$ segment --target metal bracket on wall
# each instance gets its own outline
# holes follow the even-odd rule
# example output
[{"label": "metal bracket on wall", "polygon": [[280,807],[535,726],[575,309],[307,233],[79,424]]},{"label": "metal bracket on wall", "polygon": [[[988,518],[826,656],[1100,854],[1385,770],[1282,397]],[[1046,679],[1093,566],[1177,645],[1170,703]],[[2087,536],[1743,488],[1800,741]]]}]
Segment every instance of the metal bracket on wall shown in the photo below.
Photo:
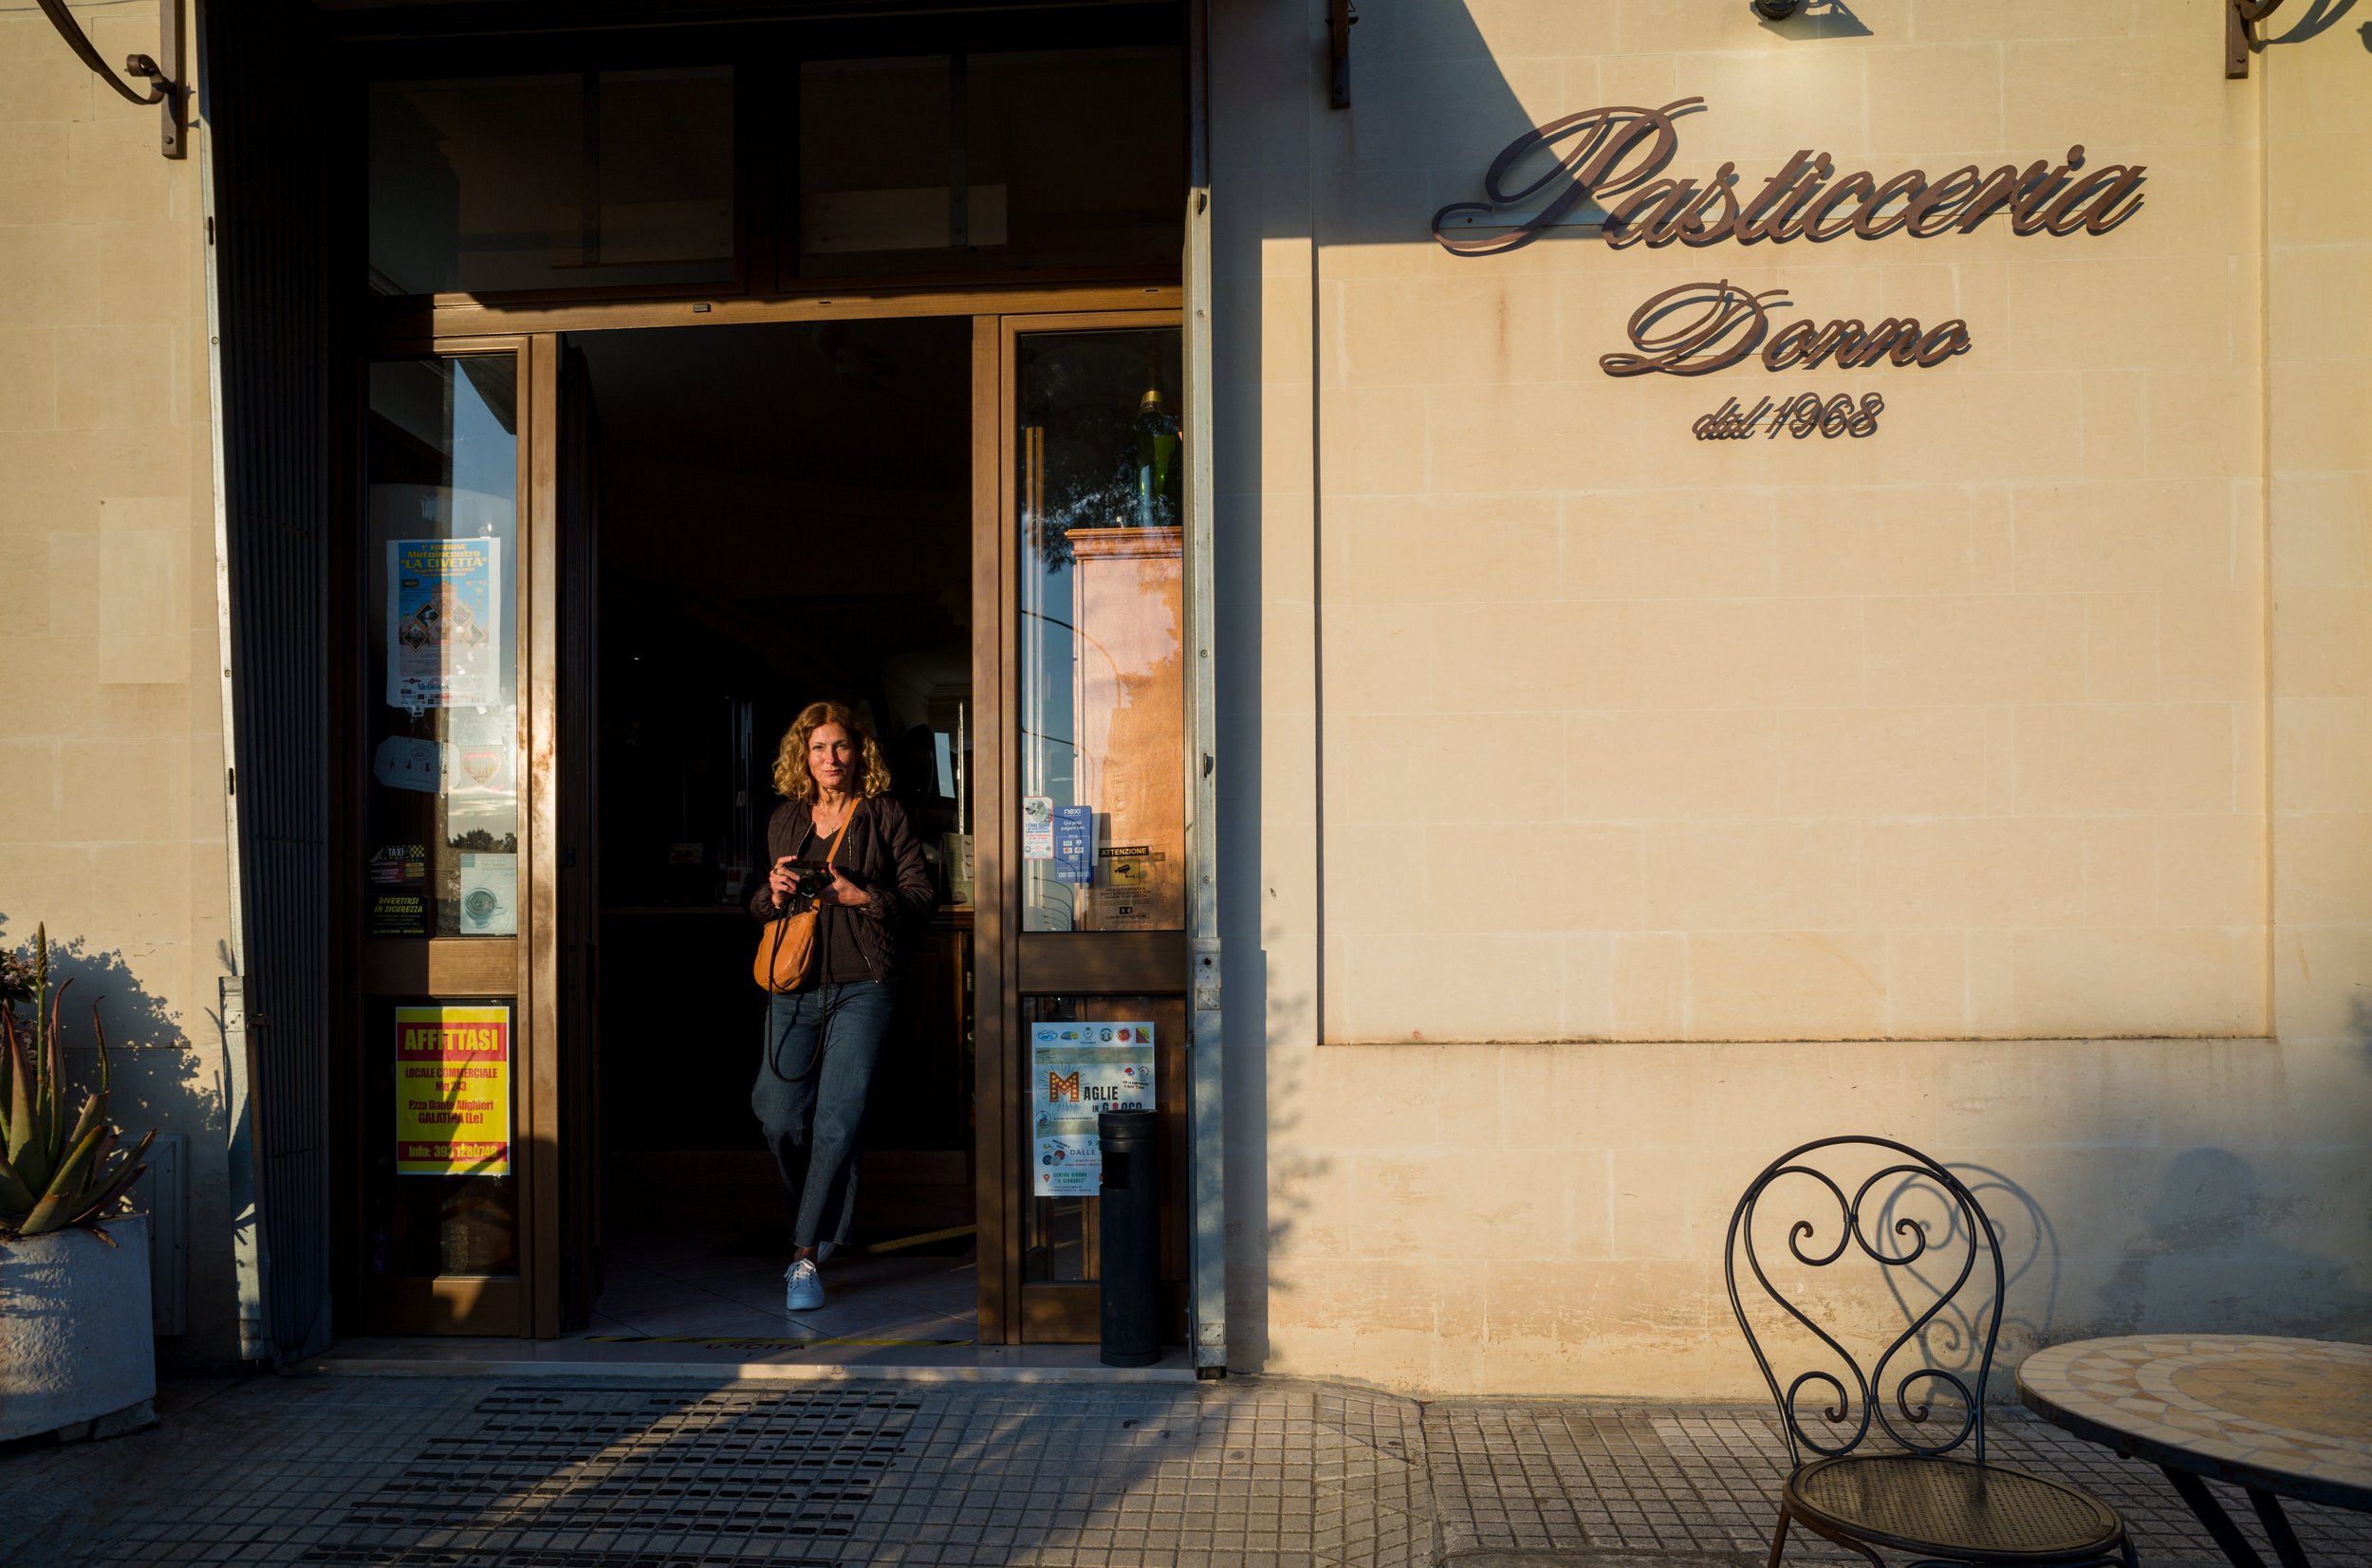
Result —
[{"label": "metal bracket on wall", "polygon": [[1331,106],[1338,109],[1349,107],[1351,101],[1349,65],[1349,30],[1360,20],[1351,0],[1327,0],[1328,28],[1331,63]]},{"label": "metal bracket on wall", "polygon": [[144,95],[110,69],[68,9],[66,0],[37,0],[39,8],[82,62],[127,101],[139,105],[162,105],[162,157],[174,159],[185,157],[188,89],[184,68],[185,44],[181,0],[158,0],[159,46],[163,64],[148,54],[133,54],[126,59],[125,74],[147,82],[148,89]]},{"label": "metal bracket on wall", "polygon": [[2226,0],[2226,78],[2232,80],[2247,79],[2251,72],[2251,58],[2257,43],[2253,27],[2282,5],[2282,0]]}]

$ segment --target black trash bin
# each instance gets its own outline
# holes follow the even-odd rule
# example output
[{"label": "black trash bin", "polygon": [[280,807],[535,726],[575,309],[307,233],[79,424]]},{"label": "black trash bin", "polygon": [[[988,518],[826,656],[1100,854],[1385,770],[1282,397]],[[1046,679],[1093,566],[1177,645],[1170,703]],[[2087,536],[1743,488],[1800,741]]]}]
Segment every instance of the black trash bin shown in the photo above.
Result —
[{"label": "black trash bin", "polygon": [[1109,1110],[1099,1113],[1098,1123],[1102,1160],[1100,1217],[1101,1270],[1101,1360],[1116,1368],[1150,1365],[1159,1357],[1158,1180],[1157,1113],[1149,1110]]}]

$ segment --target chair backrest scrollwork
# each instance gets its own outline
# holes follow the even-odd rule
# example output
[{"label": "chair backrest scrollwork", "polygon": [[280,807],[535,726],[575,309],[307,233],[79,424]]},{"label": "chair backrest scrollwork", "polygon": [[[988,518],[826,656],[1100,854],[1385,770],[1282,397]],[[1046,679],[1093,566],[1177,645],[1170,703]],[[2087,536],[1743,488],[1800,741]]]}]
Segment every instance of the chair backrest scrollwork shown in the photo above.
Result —
[{"label": "chair backrest scrollwork", "polygon": [[[1906,1145],[1875,1136],[1846,1135],[1807,1142],[1774,1160],[1746,1188],[1732,1216],[1725,1246],[1725,1274],[1733,1311],[1777,1404],[1791,1460],[1848,1454],[1877,1431],[1910,1452],[1939,1455],[1971,1441],[1976,1461],[1984,1461],[1984,1395],[2003,1311],[2004,1271],[1997,1236],[1971,1190],[1946,1167]],[[1785,1249],[1796,1268],[1818,1271],[1858,1255],[1875,1263],[1909,1322],[1885,1341],[1867,1366],[1773,1281],[1757,1247],[1757,1209],[1781,1183],[1814,1205],[1815,1215],[1789,1220]],[[1782,1385],[1740,1287],[1741,1260],[1761,1295],[1813,1336],[1835,1365],[1805,1370]],[[1958,1367],[1937,1365],[1930,1354],[1930,1328],[1948,1334],[1963,1353]],[[1983,1301],[1955,1305],[1955,1299],[1976,1277],[1980,1257],[1989,1264],[1992,1289]],[[1957,1422],[1935,1409],[1938,1397],[1949,1394],[1962,1404]],[[1803,1405],[1807,1392],[1822,1404],[1817,1424],[1807,1425]],[[1908,1209],[1933,1207],[1935,1218],[1917,1217]],[[1833,1221],[1820,1193],[1836,1205]]]}]

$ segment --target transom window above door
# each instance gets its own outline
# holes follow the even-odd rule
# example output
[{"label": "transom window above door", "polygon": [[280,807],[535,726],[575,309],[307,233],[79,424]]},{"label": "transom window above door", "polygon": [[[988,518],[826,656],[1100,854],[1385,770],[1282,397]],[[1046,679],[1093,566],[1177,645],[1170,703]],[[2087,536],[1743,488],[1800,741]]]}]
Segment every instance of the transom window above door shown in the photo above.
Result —
[{"label": "transom window above door", "polygon": [[641,285],[730,282],[736,276],[734,80],[730,67],[633,70],[377,83],[371,92],[369,275],[374,292],[392,295],[595,289]]},{"label": "transom window above door", "polygon": [[1185,173],[1184,55],[1174,42],[1112,46],[836,55],[765,65],[697,64],[380,81],[369,90],[367,277],[374,295],[396,298],[788,293],[820,282],[1166,275],[1179,265]]}]

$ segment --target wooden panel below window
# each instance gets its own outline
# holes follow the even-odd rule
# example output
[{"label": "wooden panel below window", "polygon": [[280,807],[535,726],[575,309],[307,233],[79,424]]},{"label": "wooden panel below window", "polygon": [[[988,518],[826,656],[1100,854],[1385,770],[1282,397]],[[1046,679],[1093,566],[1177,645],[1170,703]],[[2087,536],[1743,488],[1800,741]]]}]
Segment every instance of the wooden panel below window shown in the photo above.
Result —
[{"label": "wooden panel below window", "polygon": [[1019,990],[1028,995],[1159,994],[1184,991],[1190,966],[1184,932],[1030,932],[1019,936]]},{"label": "wooden panel below window", "polygon": [[440,996],[498,998],[515,996],[518,988],[519,943],[515,937],[458,937],[367,940],[362,943],[361,977],[365,993],[391,996]]},{"label": "wooden panel below window", "polygon": [[[1030,1282],[1022,1286],[1021,1338],[1024,1343],[1093,1344],[1101,1341],[1101,1290],[1099,1284]],[[1161,1342],[1166,1345],[1187,1342],[1187,1294],[1184,1282],[1165,1282],[1161,1289],[1162,1310]]]},{"label": "wooden panel below window", "polygon": [[381,1279],[371,1282],[362,1332],[383,1335],[443,1335],[509,1336],[523,1333],[521,1282],[516,1277],[444,1277],[426,1279]]}]

